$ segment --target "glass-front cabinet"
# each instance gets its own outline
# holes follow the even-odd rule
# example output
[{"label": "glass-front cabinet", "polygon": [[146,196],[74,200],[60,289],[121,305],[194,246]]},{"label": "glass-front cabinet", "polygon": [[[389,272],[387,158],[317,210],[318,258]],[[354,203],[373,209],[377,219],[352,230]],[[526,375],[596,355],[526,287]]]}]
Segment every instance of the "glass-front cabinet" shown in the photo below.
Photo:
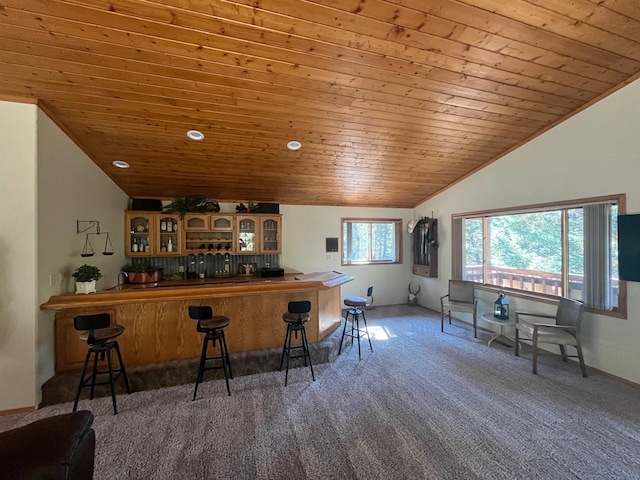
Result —
[{"label": "glass-front cabinet", "polygon": [[125,230],[126,234],[125,245],[125,256],[133,257],[140,256],[149,256],[155,254],[154,245],[154,230],[155,226],[154,219],[154,214],[138,212],[134,212],[125,214]]},{"label": "glass-front cabinet", "polygon": [[281,215],[245,214],[187,214],[181,219],[178,215],[155,212],[126,211],[125,216],[125,257],[178,256],[192,254],[237,254],[244,255],[267,254],[281,254],[282,248]]},{"label": "glass-front cabinet", "polygon": [[281,216],[259,216],[260,230],[260,244],[259,253],[268,254],[274,254],[281,253]]},{"label": "glass-front cabinet", "polygon": [[155,214],[156,230],[158,234],[155,238],[155,249],[156,255],[163,256],[181,255],[182,245],[181,224],[179,216],[167,214]]},{"label": "glass-front cabinet", "polygon": [[258,254],[259,246],[257,241],[258,229],[257,215],[252,215],[240,216],[236,216],[237,244],[237,253],[244,254]]}]

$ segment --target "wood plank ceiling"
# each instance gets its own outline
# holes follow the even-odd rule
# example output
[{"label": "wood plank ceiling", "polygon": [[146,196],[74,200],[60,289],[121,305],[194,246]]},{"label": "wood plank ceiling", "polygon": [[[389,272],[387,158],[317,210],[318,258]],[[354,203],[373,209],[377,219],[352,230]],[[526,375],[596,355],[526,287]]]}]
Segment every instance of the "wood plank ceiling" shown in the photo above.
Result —
[{"label": "wood plank ceiling", "polygon": [[[161,198],[200,194],[222,201],[249,200],[289,204],[412,207],[637,77],[640,70],[640,0],[237,0],[0,0],[0,96],[33,98],[130,197]],[[196,128],[206,135],[202,142],[187,139],[187,130]],[[112,166],[113,160],[124,160],[132,166],[126,171]],[[298,152],[285,149],[290,139],[302,142]]]}]

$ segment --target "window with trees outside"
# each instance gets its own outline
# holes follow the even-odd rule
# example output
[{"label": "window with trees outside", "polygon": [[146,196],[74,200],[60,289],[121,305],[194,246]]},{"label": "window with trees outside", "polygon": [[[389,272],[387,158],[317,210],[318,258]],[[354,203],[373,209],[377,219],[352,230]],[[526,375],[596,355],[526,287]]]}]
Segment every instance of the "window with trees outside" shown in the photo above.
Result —
[{"label": "window with trees outside", "polygon": [[583,302],[588,310],[626,317],[626,283],[618,280],[617,215],[624,213],[624,195],[580,200],[551,205],[538,205],[506,210],[453,215],[453,277],[508,289],[521,290],[542,296],[563,296]]},{"label": "window with trees outside", "polygon": [[342,218],[342,265],[389,264],[402,263],[401,249],[402,239],[401,219],[364,219]]}]

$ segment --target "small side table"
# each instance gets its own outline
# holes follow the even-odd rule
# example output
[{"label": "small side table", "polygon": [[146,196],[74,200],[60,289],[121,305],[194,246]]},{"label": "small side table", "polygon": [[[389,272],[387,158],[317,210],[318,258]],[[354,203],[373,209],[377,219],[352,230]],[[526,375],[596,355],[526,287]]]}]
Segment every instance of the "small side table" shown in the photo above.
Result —
[{"label": "small side table", "polygon": [[491,324],[500,325],[500,333],[496,333],[492,335],[488,342],[489,347],[494,340],[508,347],[512,347],[513,345],[503,343],[497,338],[502,337],[508,340],[514,345],[514,340],[506,336],[504,332],[504,328],[508,326],[515,326],[515,320],[510,319],[502,320],[494,317],[492,313],[482,314],[482,319]]}]

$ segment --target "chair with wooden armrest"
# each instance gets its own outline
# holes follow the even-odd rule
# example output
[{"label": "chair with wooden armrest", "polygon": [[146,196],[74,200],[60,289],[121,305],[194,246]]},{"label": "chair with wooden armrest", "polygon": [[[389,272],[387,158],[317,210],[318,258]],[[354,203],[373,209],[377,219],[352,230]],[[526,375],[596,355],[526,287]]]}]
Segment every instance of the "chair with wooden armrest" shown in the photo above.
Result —
[{"label": "chair with wooden armrest", "polygon": [[475,297],[475,282],[462,280],[449,280],[449,293],[440,298],[441,304],[441,332],[444,332],[444,320],[445,316],[449,316],[449,324],[451,324],[451,311],[466,313],[471,313],[473,317],[474,338],[477,338],[477,300]]},{"label": "chair with wooden armrest", "polygon": [[[521,312],[516,312],[515,317],[516,321],[515,330],[515,355],[519,356],[519,341],[528,341],[532,342],[532,373],[537,375],[537,355],[558,355],[554,353],[540,350],[537,345],[541,343],[558,345],[564,362],[569,358],[578,358],[583,377],[588,377],[581,345],[581,324],[584,308],[583,303],[567,298],[561,298],[555,316],[535,313]],[[525,316],[541,318],[554,319],[555,324],[543,323],[532,323],[524,321],[520,318]],[[567,355],[565,347],[568,345],[572,346],[577,350],[577,355]],[[524,335],[524,339],[519,336]]]}]

